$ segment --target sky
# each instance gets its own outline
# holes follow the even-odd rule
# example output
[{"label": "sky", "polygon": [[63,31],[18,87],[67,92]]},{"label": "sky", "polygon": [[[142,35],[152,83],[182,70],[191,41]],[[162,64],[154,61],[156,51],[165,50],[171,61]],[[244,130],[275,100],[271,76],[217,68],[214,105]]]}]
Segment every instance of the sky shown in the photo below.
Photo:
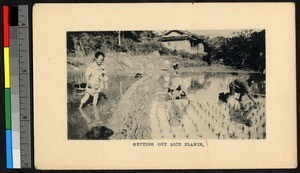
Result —
[{"label": "sky", "polygon": [[[203,30],[195,31],[197,30],[192,31],[194,30],[190,30],[188,31],[194,33],[198,35],[202,35],[209,36],[209,38],[212,38],[220,36],[227,37],[232,37],[236,34],[233,34],[233,32],[239,32],[243,30],[239,29],[240,30]],[[254,30],[253,28],[253,31],[262,31],[257,29]]]},{"label": "sky", "polygon": [[234,36],[233,32],[236,31],[242,31],[240,30],[206,30],[194,31],[190,30],[189,32],[190,32],[194,33],[198,35],[202,35],[209,36],[209,38],[212,38],[220,36],[226,37],[230,37]]},{"label": "sky", "polygon": [[[234,30],[188,30],[189,32],[194,33],[198,35],[210,36],[208,37],[211,38],[212,38],[220,36],[227,37],[232,37],[234,36],[233,32],[239,32],[245,29],[236,29]],[[259,29],[253,29],[253,31],[262,31]],[[159,32],[164,32],[162,31],[156,31]]]}]

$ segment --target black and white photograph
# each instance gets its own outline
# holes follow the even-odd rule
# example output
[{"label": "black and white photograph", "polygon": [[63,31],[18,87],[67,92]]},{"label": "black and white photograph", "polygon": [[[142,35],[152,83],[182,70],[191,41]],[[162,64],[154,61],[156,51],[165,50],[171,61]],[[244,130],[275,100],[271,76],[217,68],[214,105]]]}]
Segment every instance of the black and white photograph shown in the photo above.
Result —
[{"label": "black and white photograph", "polygon": [[297,122],[295,8],[293,3],[235,3],[114,3],[35,4],[33,14],[33,37],[34,141],[34,152],[35,166],[41,169],[72,170],[124,170],[221,169],[242,169],[293,168],[297,167]]},{"label": "black and white photograph", "polygon": [[106,31],[66,31],[67,79],[67,135],[69,140],[130,140],[153,139],[218,139],[263,140],[267,138],[266,125],[266,72],[265,29],[234,29],[230,30],[158,30]]}]

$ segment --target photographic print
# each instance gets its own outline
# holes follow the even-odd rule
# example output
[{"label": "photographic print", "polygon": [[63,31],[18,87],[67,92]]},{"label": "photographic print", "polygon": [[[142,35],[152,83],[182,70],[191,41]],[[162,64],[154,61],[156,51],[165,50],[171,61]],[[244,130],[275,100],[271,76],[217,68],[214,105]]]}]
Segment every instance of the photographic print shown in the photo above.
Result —
[{"label": "photographic print", "polygon": [[265,29],[242,29],[240,30],[173,30],[113,31],[97,31],[79,32],[67,31],[66,36],[67,72],[68,140],[95,140],[108,139],[112,140],[161,139],[266,139],[266,114],[265,110],[266,90]]},{"label": "photographic print", "polygon": [[295,7],[293,3],[180,3],[60,4],[43,4],[34,4],[33,13],[33,47],[34,153],[35,167],[39,169],[72,170],[91,170],[130,169],[135,170],[158,169],[239,169],[293,168],[297,167],[296,89],[295,18]]}]

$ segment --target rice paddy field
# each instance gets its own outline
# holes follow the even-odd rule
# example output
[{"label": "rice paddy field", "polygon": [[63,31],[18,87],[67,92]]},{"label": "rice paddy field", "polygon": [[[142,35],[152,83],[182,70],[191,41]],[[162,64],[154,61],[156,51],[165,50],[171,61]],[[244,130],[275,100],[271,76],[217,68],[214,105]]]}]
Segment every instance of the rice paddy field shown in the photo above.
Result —
[{"label": "rice paddy field", "polygon": [[[68,92],[68,139],[90,139],[88,134],[92,132],[98,134],[94,139],[205,139],[266,139],[266,133],[265,92],[265,76],[262,74],[252,73],[204,72],[183,70],[177,74],[172,71],[160,71],[145,72],[138,78],[135,77],[136,73],[113,74],[109,75],[109,86],[108,90],[102,92],[105,96],[100,97],[97,107],[92,107],[91,101],[81,110],[77,109],[83,92],[80,85],[69,84]],[[224,92],[229,92],[229,84],[235,80],[245,80],[250,77],[255,78],[253,90],[255,103],[246,96],[243,96],[242,101],[237,101],[238,95],[231,97],[226,103],[219,100],[219,93]],[[168,98],[168,88],[173,81],[180,81],[182,85],[182,89],[186,92],[186,98],[172,100]],[[100,130],[95,127],[105,127]]]},{"label": "rice paddy field", "polygon": [[262,139],[266,139],[266,125],[265,102],[265,87],[263,81],[256,81],[255,86],[257,96],[254,97],[255,103],[246,96],[244,96],[242,101],[240,102],[233,98],[229,99],[227,103],[220,101],[218,97],[219,93],[224,92],[229,92],[229,83],[237,79],[241,80],[249,78],[250,75],[262,75],[260,74],[255,74],[219,73],[186,73],[179,77],[185,84],[188,99],[173,100],[173,101],[165,99],[166,95],[165,92],[168,81],[172,79],[167,76],[164,76],[165,85],[162,81],[162,88],[155,98],[151,112],[151,120],[152,138],[179,139]]}]

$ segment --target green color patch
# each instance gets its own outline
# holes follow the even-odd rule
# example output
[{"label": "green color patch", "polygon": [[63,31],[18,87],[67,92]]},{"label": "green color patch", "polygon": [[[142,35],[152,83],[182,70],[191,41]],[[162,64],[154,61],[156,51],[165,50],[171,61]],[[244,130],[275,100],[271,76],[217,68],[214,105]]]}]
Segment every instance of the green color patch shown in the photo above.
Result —
[{"label": "green color patch", "polygon": [[5,89],[5,128],[8,129],[6,130],[11,129],[11,90],[9,89]]}]

